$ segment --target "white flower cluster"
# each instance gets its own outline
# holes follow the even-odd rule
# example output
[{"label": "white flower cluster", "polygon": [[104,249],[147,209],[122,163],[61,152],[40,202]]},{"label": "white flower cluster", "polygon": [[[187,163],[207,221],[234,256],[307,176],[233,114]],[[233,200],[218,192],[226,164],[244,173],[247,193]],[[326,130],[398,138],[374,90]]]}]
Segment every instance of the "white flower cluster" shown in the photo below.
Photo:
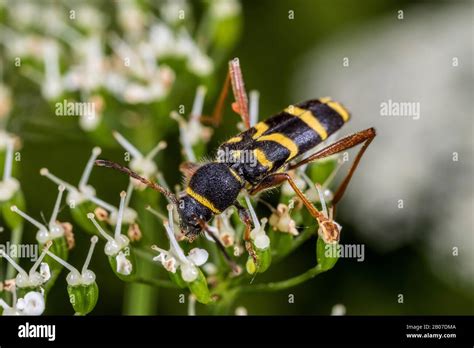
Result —
[{"label": "white flower cluster", "polygon": [[[208,46],[205,41],[194,38],[184,25],[192,16],[191,6],[185,1],[166,1],[158,6],[161,19],[155,17],[155,4],[145,5],[139,1],[129,0],[116,2],[116,18],[110,18],[110,13],[89,4],[83,3],[72,7],[64,1],[59,3],[14,2],[4,7],[7,25],[2,27],[0,33],[0,43],[6,47],[5,53],[18,65],[29,64],[21,69],[22,73],[42,87],[42,95],[49,100],[56,100],[66,92],[80,92],[83,100],[96,103],[94,117],[80,117],[80,125],[86,130],[94,130],[100,122],[103,99],[98,96],[105,90],[120,101],[130,104],[157,102],[168,95],[175,81],[176,72],[162,61],[168,59],[183,60],[188,71],[196,76],[207,76],[214,71],[214,63],[207,53]],[[240,4],[234,0],[210,2],[209,13],[214,20],[239,15]],[[0,105],[0,115],[10,112],[10,90],[0,85]],[[108,24],[113,21],[117,22],[119,30],[108,30]],[[69,63],[63,68],[61,63],[65,60]]]}]

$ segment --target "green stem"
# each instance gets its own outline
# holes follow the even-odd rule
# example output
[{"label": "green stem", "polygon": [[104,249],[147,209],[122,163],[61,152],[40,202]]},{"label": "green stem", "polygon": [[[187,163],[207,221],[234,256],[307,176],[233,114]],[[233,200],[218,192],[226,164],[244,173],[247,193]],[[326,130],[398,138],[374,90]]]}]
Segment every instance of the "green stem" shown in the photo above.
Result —
[{"label": "green stem", "polygon": [[236,289],[232,289],[228,290],[221,295],[222,297],[216,304],[211,307],[212,314],[215,315],[230,315],[232,307],[239,292],[239,288],[234,288]]},{"label": "green stem", "polygon": [[305,231],[300,234],[297,238],[295,238],[292,244],[291,248],[284,252],[276,255],[273,255],[273,258],[272,263],[276,263],[278,262],[292,253],[305,242],[309,239],[314,235],[315,235],[313,231],[310,229],[306,229]]},{"label": "green stem", "polygon": [[145,249],[141,247],[138,246],[133,248],[134,251],[136,256],[146,261],[156,264],[156,263],[157,262],[153,261],[153,257],[157,256],[155,252],[155,255],[151,250]]},{"label": "green stem", "polygon": [[[19,226],[14,229],[11,233],[11,239],[10,241],[11,245],[17,245],[17,246],[21,243],[23,232],[23,224],[20,224]],[[7,267],[6,278],[4,279],[10,279],[14,277],[16,273],[16,271],[14,267],[9,263]],[[18,261],[18,257],[13,257],[13,258],[16,262]]]},{"label": "green stem", "polygon": [[142,277],[136,277],[138,278],[134,278],[134,282],[148,285],[156,287],[159,287],[176,289],[179,287],[177,285],[170,281],[165,280],[161,279],[149,279]]},{"label": "green stem", "polygon": [[[123,310],[125,315],[155,315],[157,307],[158,299],[157,286],[152,286],[147,282],[134,282],[126,285],[124,297],[124,303]],[[150,239],[154,239],[154,235],[157,230],[157,226],[154,217],[146,211],[144,207],[148,204],[149,199],[147,197],[148,192],[134,192],[134,198],[135,208],[139,216],[141,216],[140,222],[140,226],[142,233]],[[149,262],[147,257],[141,257],[136,260],[137,274],[137,278],[144,280],[152,279],[156,277],[156,265]]]},{"label": "green stem", "polygon": [[270,291],[278,291],[287,289],[293,287],[302,283],[326,271],[319,264],[300,275],[281,281],[262,284],[258,284],[241,287],[239,290],[240,293],[265,292]]}]

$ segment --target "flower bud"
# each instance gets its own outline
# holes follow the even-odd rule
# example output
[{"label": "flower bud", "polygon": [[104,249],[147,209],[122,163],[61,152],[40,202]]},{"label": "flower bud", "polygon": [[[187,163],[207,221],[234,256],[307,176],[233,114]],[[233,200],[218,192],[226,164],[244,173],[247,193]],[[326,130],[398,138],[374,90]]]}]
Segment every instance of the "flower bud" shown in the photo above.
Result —
[{"label": "flower bud", "polygon": [[255,262],[252,257],[249,256],[249,257],[246,264],[246,269],[249,274],[254,274],[255,272],[262,273],[264,272],[270,267],[272,259],[272,255],[271,248],[269,247],[267,248],[262,250],[257,248],[254,248],[257,258],[257,264],[255,264]]},{"label": "flower bud", "polygon": [[95,282],[96,277],[94,272],[88,269],[95,246],[98,241],[98,237],[94,235],[91,239],[91,245],[85,262],[82,268],[81,272],[61,258],[47,250],[45,252],[58,263],[70,270],[70,273],[67,275],[66,280],[68,284],[67,289],[70,301],[77,315],[85,315],[91,312],[94,308],[98,300],[99,290],[96,281]]},{"label": "flower bud", "polygon": [[328,244],[324,242],[324,240],[320,237],[318,237],[316,248],[317,261],[323,270],[327,271],[334,267],[338,259],[338,255],[337,251],[338,243],[332,243]]},{"label": "flower bud", "polygon": [[[47,225],[43,224],[27,214],[15,205],[10,207],[11,211],[22,217],[36,227],[38,230],[36,234],[36,239],[41,248],[51,242],[50,252],[65,260],[67,259],[69,253],[67,240],[66,240],[63,226],[57,219],[63,194],[65,187],[64,185],[58,185],[58,194],[51,217]],[[54,263],[47,255],[44,260],[44,261],[50,265],[51,277],[51,281],[49,281],[45,289],[48,290],[54,283],[62,268],[61,264]]]},{"label": "flower bud", "polygon": [[178,269],[174,272],[169,271],[168,274],[172,282],[176,284],[179,288],[183,288],[181,289],[187,288],[188,284],[184,281],[181,275],[181,271],[182,270]]},{"label": "flower bud", "polygon": [[67,290],[69,295],[69,299],[72,306],[76,313],[80,315],[85,315],[89,313],[94,309],[98,299],[99,291],[96,281],[88,285],[80,285],[74,286],[68,285]]},{"label": "flower bud", "polygon": [[195,267],[195,269],[197,273],[197,277],[194,281],[187,283],[188,287],[193,294],[196,298],[197,301],[204,304],[209,304],[207,303],[211,302],[211,297],[210,292],[208,288],[207,282],[205,277],[201,270],[197,267]]},{"label": "flower bud", "polygon": [[127,246],[114,255],[109,255],[108,257],[109,263],[112,269],[119,279],[126,281],[132,281],[136,271],[136,261],[134,253],[131,247]]},{"label": "flower bud", "polygon": [[20,209],[24,209],[25,203],[24,197],[22,192],[19,188],[9,201],[1,202],[0,203],[2,215],[7,226],[12,230],[13,230],[19,227],[23,224],[23,219],[18,215],[13,212],[10,208],[12,205],[20,207]]},{"label": "flower bud", "polygon": [[127,192],[122,191],[120,195],[120,202],[119,209],[115,215],[114,219],[115,223],[115,229],[113,237],[108,234],[95,218],[94,213],[88,213],[86,218],[90,219],[97,230],[107,241],[104,251],[108,258],[113,271],[122,281],[129,281],[133,280],[136,270],[136,261],[133,249],[129,246],[130,242],[129,238],[121,233],[122,225],[125,209]]}]

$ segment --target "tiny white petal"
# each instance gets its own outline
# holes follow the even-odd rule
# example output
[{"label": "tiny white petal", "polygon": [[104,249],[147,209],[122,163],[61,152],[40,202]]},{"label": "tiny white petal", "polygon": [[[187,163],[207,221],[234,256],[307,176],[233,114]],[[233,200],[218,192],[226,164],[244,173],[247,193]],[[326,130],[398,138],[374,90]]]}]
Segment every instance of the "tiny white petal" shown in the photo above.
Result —
[{"label": "tiny white petal", "polygon": [[162,263],[166,270],[173,273],[176,273],[176,265],[177,263],[175,258],[174,257],[170,257],[163,262]]},{"label": "tiny white petal", "polygon": [[194,249],[191,249],[188,255],[188,259],[192,262],[197,266],[200,266],[207,262],[209,256],[208,252],[204,249],[196,248],[192,248]]},{"label": "tiny white petal", "polygon": [[185,265],[181,265],[181,273],[183,280],[187,282],[191,282],[197,279],[198,275],[198,271],[196,267],[190,264],[183,264]]},{"label": "tiny white petal", "polygon": [[154,257],[153,256],[153,261],[157,261],[163,264],[165,262],[166,256],[164,253],[160,253],[158,256]]},{"label": "tiny white petal", "polygon": [[[38,292],[32,291],[26,294],[24,298],[24,305],[22,310],[24,314],[29,315],[40,315],[44,312],[45,306],[44,298],[42,294]],[[21,300],[18,300],[17,307],[19,309],[18,305],[20,301]]]},{"label": "tiny white petal", "polygon": [[19,310],[23,310],[25,308],[26,304],[25,300],[23,298],[19,298],[17,301],[16,308]]},{"label": "tiny white petal", "polygon": [[264,234],[260,234],[258,235],[257,235],[254,241],[255,246],[259,249],[264,249],[268,248],[270,244],[270,240],[268,236]]},{"label": "tiny white petal", "polygon": [[40,266],[40,274],[44,282],[48,281],[51,277],[51,275],[50,268],[48,264],[44,262],[42,262]]},{"label": "tiny white petal", "polygon": [[116,272],[125,275],[130,275],[133,267],[130,261],[126,258],[125,254],[121,251],[117,254],[116,258],[117,266]]}]

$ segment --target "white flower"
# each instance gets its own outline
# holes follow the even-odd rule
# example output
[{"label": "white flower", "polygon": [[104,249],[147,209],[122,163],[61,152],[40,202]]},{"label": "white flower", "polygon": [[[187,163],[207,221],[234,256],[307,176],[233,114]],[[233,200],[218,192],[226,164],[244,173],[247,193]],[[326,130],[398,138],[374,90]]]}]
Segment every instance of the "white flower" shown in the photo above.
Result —
[{"label": "white flower", "polygon": [[173,33],[168,26],[162,23],[158,23],[151,26],[149,34],[150,38],[150,42],[158,58],[163,56],[170,55],[170,53],[174,51],[175,47],[175,39]]},{"label": "white flower", "polygon": [[2,130],[0,130],[0,149],[5,149],[5,159],[3,179],[0,182],[0,201],[7,201],[11,199],[19,189],[20,187],[19,181],[11,176],[13,159],[14,145],[15,140],[14,140],[13,136]]},{"label": "white flower", "polygon": [[133,266],[131,262],[126,258],[125,254],[121,251],[117,254],[116,259],[117,266],[116,268],[116,272],[125,275],[130,275],[132,272]]},{"label": "white flower", "polygon": [[218,270],[217,266],[213,263],[209,262],[205,264],[204,263],[203,268],[204,272],[208,275],[213,275],[217,274]]},{"label": "white flower", "polygon": [[[173,217],[173,205],[168,205],[169,220],[164,221],[164,226],[170,242],[170,250],[165,250],[155,245],[152,246],[152,249],[160,253],[155,258],[154,256],[153,261],[157,261],[161,263],[166,270],[175,274],[178,267],[181,271],[181,275],[184,281],[189,282],[196,280],[199,274],[197,266],[203,265],[207,262],[209,255],[206,250],[198,248],[194,248],[189,252],[187,257],[184,253],[175,237]],[[159,214],[149,207],[147,209],[155,215],[159,217]]]},{"label": "white flower", "polygon": [[[157,173],[157,167],[153,159],[161,150],[165,149],[167,145],[165,141],[160,141],[148,154],[144,156],[141,152],[118,132],[114,132],[113,135],[119,144],[129,153],[132,158],[130,164],[130,168],[139,174],[148,179]],[[144,187],[144,185],[139,182],[135,179],[131,178],[130,180],[138,187]]]},{"label": "white flower", "polygon": [[81,271],[80,271],[67,262],[56,255],[45,249],[45,252],[56,261],[66,268],[70,271],[66,278],[68,285],[72,286],[85,285],[89,285],[95,282],[96,277],[94,272],[88,269],[95,247],[98,241],[98,237],[94,235],[91,239],[91,244],[85,261]]},{"label": "white flower", "polygon": [[188,59],[187,68],[192,72],[199,76],[206,76],[210,74],[214,69],[214,64],[210,57],[203,53],[196,47],[193,52]]},{"label": "white flower", "polygon": [[42,85],[42,93],[45,98],[49,100],[55,100],[62,94],[64,89],[63,84],[61,77],[59,65],[59,49],[58,45],[55,41],[49,40],[45,43],[45,48],[43,52],[44,69],[45,69],[44,75],[44,79]]},{"label": "white flower", "polygon": [[66,188],[62,185],[58,186],[59,191],[51,217],[49,222],[47,226],[41,223],[28,215],[24,212],[20,210],[17,206],[11,206],[10,209],[38,228],[36,236],[37,241],[41,244],[46,244],[47,242],[64,236],[64,229],[62,225],[57,221],[57,216],[59,212],[61,202],[63,193]]},{"label": "white flower", "polygon": [[[42,262],[51,243],[48,243],[40,256],[36,261],[28,273],[12,258],[7,254],[4,250],[0,249],[0,256],[5,258],[18,272],[18,273],[15,279],[15,286],[19,288],[24,288],[37,287],[41,286],[49,280],[51,276],[48,264]],[[35,271],[40,265],[40,272]]]},{"label": "white flower", "polygon": [[48,264],[44,262],[42,262],[40,266],[40,272],[39,272],[44,282],[48,281],[51,277],[51,275],[50,268]]},{"label": "white flower", "polygon": [[169,23],[174,24],[178,23],[182,19],[178,16],[183,12],[185,17],[189,10],[189,4],[184,0],[167,0],[160,8],[160,13],[164,20]]},{"label": "white flower", "polygon": [[204,249],[196,248],[194,248],[189,251],[187,259],[189,260],[197,266],[201,266],[201,265],[205,264],[208,259],[209,255],[207,251]]},{"label": "white flower", "polygon": [[267,218],[263,218],[261,221],[262,223],[259,228],[254,228],[251,232],[251,238],[253,239],[255,246],[259,249],[263,250],[269,247],[270,243],[270,241],[269,237],[265,234],[265,230],[264,229],[267,222]]},{"label": "white flower", "polygon": [[20,313],[24,315],[29,315],[36,316],[40,315],[44,312],[45,306],[44,296],[40,293],[35,291],[31,291],[26,294],[24,298],[19,298],[16,306]]},{"label": "white flower", "polygon": [[184,152],[188,160],[195,163],[197,160],[194,154],[192,147],[200,141],[208,142],[212,134],[212,129],[208,127],[203,126],[200,119],[202,115],[206,89],[204,86],[198,86],[189,118],[190,119],[186,121],[181,115],[176,112],[172,112],[170,116],[177,121],[180,131],[180,141]]},{"label": "white flower", "polygon": [[276,230],[283,232],[288,233],[295,236],[298,235],[298,230],[296,229],[296,225],[295,221],[291,218],[290,214],[294,204],[292,200],[288,206],[282,203],[278,204],[277,208],[272,214],[269,219],[269,224]]},{"label": "white flower", "polygon": [[265,233],[265,227],[268,220],[267,218],[261,218],[261,225],[258,220],[255,212],[249,198],[246,193],[245,198],[246,202],[251,215],[252,220],[255,228],[251,231],[250,236],[253,241],[255,246],[261,250],[267,249],[270,245],[270,241],[269,237]]},{"label": "white flower", "polygon": [[181,275],[184,281],[189,282],[191,282],[197,279],[198,275],[198,271],[196,267],[194,265],[185,263],[181,265]]},{"label": "white flower", "polygon": [[[236,233],[234,228],[230,222],[230,218],[234,212],[233,208],[229,208],[221,214],[215,217],[214,222],[214,226],[218,234],[220,240],[225,247],[234,246]],[[211,239],[213,242],[212,238]]]},{"label": "white flower", "polygon": [[[93,213],[88,213],[87,216],[92,222],[98,231],[107,241],[104,251],[107,256],[112,256],[116,257],[120,253],[126,248],[127,248],[130,242],[129,238],[121,233],[122,225],[122,221],[124,220],[124,216],[126,201],[127,194],[124,190],[120,194],[120,202],[119,209],[114,219],[115,221],[115,231],[113,237],[108,234],[104,230],[97,222]],[[123,269],[125,272],[128,266],[124,265]],[[121,256],[117,261],[122,260]]]},{"label": "white flower", "polygon": [[43,294],[39,292],[35,291],[31,291],[26,294],[24,298],[16,299],[16,293],[13,289],[13,306],[9,306],[3,299],[0,299],[0,305],[3,309],[3,316],[20,315],[41,315],[44,311],[45,307],[45,303]]},{"label": "white flower", "polygon": [[220,19],[226,19],[229,17],[234,17],[239,15],[241,11],[241,6],[239,2],[234,0],[214,0],[211,4],[211,12],[214,17]]}]

